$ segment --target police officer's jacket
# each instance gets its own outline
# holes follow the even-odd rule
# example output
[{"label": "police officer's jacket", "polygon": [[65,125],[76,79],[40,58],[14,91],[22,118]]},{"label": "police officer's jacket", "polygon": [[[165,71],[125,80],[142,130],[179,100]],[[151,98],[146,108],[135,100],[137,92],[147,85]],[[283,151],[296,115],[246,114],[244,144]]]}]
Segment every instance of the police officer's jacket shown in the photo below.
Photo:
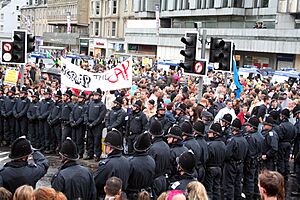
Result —
[{"label": "police officer's jacket", "polygon": [[144,112],[140,111],[138,113],[134,113],[133,110],[129,116],[129,118],[127,124],[127,132],[129,135],[134,134],[139,134],[147,130],[147,125],[148,121],[147,117]]},{"label": "police officer's jacket", "polygon": [[107,110],[105,105],[104,105],[102,101],[98,100],[97,101],[93,100],[88,104],[88,107],[86,111],[86,115],[85,119],[86,123],[89,123],[95,126],[99,125],[104,121],[106,113]]},{"label": "police officer's jacket", "polygon": [[51,182],[51,186],[57,191],[64,193],[69,200],[81,199],[84,200],[95,200],[96,198],[96,190],[94,181],[93,177],[91,173],[87,168],[80,165],[79,165],[77,161],[68,161],[67,163],[63,164],[63,165],[59,170],[52,178]]},{"label": "police officer's jacket", "polygon": [[58,101],[54,103],[51,109],[51,111],[48,117],[48,121],[51,121],[51,125],[56,125],[60,123],[61,114],[61,110],[62,102],[60,101]]},{"label": "police officer's jacket", "polygon": [[203,165],[205,165],[207,161],[208,157],[208,147],[207,142],[203,136],[198,135],[197,137],[196,135],[196,140],[198,143],[201,149],[202,154],[200,156],[200,160]]},{"label": "police officer's jacket", "polygon": [[61,110],[61,121],[66,122],[66,123],[70,122],[70,115],[74,106],[74,104],[70,101],[71,102],[66,102],[62,103]]},{"label": "police officer's jacket", "polygon": [[243,162],[247,155],[248,149],[248,145],[247,141],[243,136],[241,132],[236,135],[232,135],[232,137],[227,140],[226,148],[226,152],[225,161],[228,162],[233,162],[231,161],[238,162]]},{"label": "police officer's jacket", "polygon": [[261,153],[261,149],[262,147],[260,143],[260,140],[259,142],[255,136],[254,138],[254,133],[248,133],[245,135],[245,139],[247,140],[249,146],[248,147],[248,152],[245,160],[247,161],[251,161],[256,160],[258,159]]},{"label": "police officer's jacket", "polygon": [[176,123],[180,126],[182,126],[180,125],[186,121],[189,121],[189,117],[186,115],[179,115],[181,116],[177,116],[176,119]]},{"label": "police officer's jacket", "polygon": [[264,141],[262,149],[262,154],[267,156],[268,159],[275,159],[277,157],[278,147],[278,143],[279,139],[277,134],[274,130],[271,130],[267,131],[263,131],[262,133],[264,137]]},{"label": "police officer's jacket", "polygon": [[94,178],[97,192],[97,196],[104,195],[104,187],[106,182],[109,178],[114,176],[120,178],[122,181],[122,191],[126,191],[128,183],[130,167],[130,165],[127,159],[123,156],[122,157],[122,152],[117,150],[114,150],[113,152],[108,155],[107,159],[105,159],[99,162],[98,168],[96,172],[94,174]]},{"label": "police officer's jacket", "polygon": [[149,154],[155,161],[156,166],[155,171],[155,178],[159,177],[168,173],[170,169],[170,149],[168,145],[164,142],[162,137],[155,137],[152,142],[152,144],[149,150]]},{"label": "police officer's jacket", "polygon": [[[4,100],[5,98],[6,97],[2,96],[0,98],[0,112],[2,111],[1,110],[4,104]],[[2,117],[1,112],[0,114],[0,117]]]},{"label": "police officer's jacket", "polygon": [[160,122],[162,126],[163,132],[166,134],[169,129],[173,124],[165,115],[159,117],[157,114],[153,115],[149,120],[148,127],[150,127],[151,123],[156,120]]},{"label": "police officer's jacket", "polygon": [[32,155],[34,162],[35,163],[29,163],[26,161],[20,161],[18,160],[14,161],[14,160],[5,164],[4,166],[0,171],[0,187],[4,187],[5,188],[11,192],[14,193],[17,188],[23,185],[29,185],[35,188],[36,184],[47,172],[49,166],[49,162],[48,161],[44,156],[44,155],[37,151],[32,154]]},{"label": "police officer's jacket", "polygon": [[33,122],[38,120],[37,111],[39,104],[39,102],[37,101],[35,102],[31,102],[27,111],[27,117],[29,120],[29,122]]},{"label": "police officer's jacket", "polygon": [[196,159],[196,168],[199,167],[205,163],[202,163],[202,161],[201,157],[203,154],[203,150],[198,143],[195,138],[191,136],[187,136],[187,137],[183,142],[185,147],[187,147],[187,148],[192,150],[195,155]]},{"label": "police officer's jacket", "polygon": [[257,145],[258,150],[257,148],[258,152],[258,157],[260,158],[262,154],[262,150],[264,141],[264,138],[260,131],[256,131],[258,132],[253,133],[253,137],[255,137],[257,142],[256,147]]},{"label": "police officer's jacket", "polygon": [[121,107],[113,107],[112,110],[107,113],[106,120],[105,119],[106,127],[109,129],[107,130],[112,130],[110,129],[114,128],[118,130],[121,131],[123,124],[124,126],[126,113]]},{"label": "police officer's jacket", "polygon": [[206,165],[208,167],[221,167],[222,163],[223,164],[225,157],[226,148],[225,143],[220,139],[222,138],[216,138],[213,140],[208,142],[208,159]]},{"label": "police officer's jacket", "polygon": [[53,101],[53,100],[49,98],[50,99],[44,99],[40,101],[39,106],[37,110],[37,115],[40,120],[46,120],[48,117],[50,113],[52,107]]},{"label": "police officer's jacket", "polygon": [[178,157],[183,153],[189,150],[184,146],[182,141],[177,141],[176,143],[170,144],[169,143],[170,151],[170,177],[172,177],[178,174],[177,168],[177,164],[176,159]]},{"label": "police officer's jacket", "polygon": [[7,97],[4,98],[3,107],[2,105],[1,112],[2,116],[6,117],[10,117],[13,116],[13,108],[15,104],[15,100],[16,102],[15,98],[7,96]]},{"label": "police officer's jacket", "polygon": [[129,175],[128,185],[127,189],[128,193],[137,193],[141,191],[142,189],[147,190],[151,187],[155,176],[155,163],[154,159],[150,156],[149,156],[147,152],[142,152],[144,153],[136,153],[131,157],[129,157],[130,169]]},{"label": "police officer's jacket", "polygon": [[294,125],[287,120],[289,119],[284,119],[279,126],[275,130],[277,133],[279,138],[279,142],[287,142],[291,143],[296,137],[296,131]]},{"label": "police officer's jacket", "polygon": [[19,98],[17,99],[13,109],[13,114],[15,118],[18,118],[27,117],[27,112],[30,104],[30,100],[26,97],[27,98]]},{"label": "police officer's jacket", "polygon": [[197,181],[197,180],[194,176],[190,174],[185,173],[182,175],[180,175],[176,177],[176,181],[170,184],[170,188],[168,189],[173,190],[181,190],[185,191],[188,184],[193,181]]},{"label": "police officer's jacket", "polygon": [[78,126],[83,124],[84,120],[84,115],[86,111],[86,106],[84,102],[80,103],[75,104],[70,114],[70,122],[75,122],[75,126]]}]

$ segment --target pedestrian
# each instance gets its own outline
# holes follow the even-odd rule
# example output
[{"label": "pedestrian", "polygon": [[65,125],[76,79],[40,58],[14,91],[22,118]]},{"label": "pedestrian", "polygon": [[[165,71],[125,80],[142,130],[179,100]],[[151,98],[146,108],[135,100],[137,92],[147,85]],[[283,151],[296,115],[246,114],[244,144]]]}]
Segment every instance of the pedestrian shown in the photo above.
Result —
[{"label": "pedestrian", "polygon": [[130,170],[127,190],[126,190],[128,198],[134,200],[134,199],[138,199],[138,196],[139,192],[144,191],[152,192],[152,186],[155,174],[155,163],[154,159],[150,156],[148,155],[148,151],[151,145],[151,140],[150,136],[148,132],[146,132],[138,136],[136,141],[134,144],[134,148],[135,152],[133,156],[129,157]]},{"label": "pedestrian", "polygon": [[0,187],[0,199],[3,200],[12,200],[13,198],[13,197],[12,193],[3,187]]},{"label": "pedestrian", "polygon": [[39,106],[39,97],[38,99],[39,94],[36,92],[34,92],[31,97],[32,101],[31,99],[27,113],[28,123],[28,134],[30,137],[28,138],[31,138],[31,144],[35,149],[37,146],[37,141],[39,137],[39,123],[37,114],[37,110]]},{"label": "pedestrian", "polygon": [[124,196],[122,192],[122,180],[116,177],[110,177],[106,182],[104,189],[105,193],[105,197],[104,200],[125,200]]},{"label": "pedestrian", "polygon": [[261,197],[264,200],[284,200],[285,198],[285,194],[284,187],[285,189],[284,177],[279,173],[275,171],[271,171],[265,170],[259,175],[259,180],[258,185],[259,183],[259,189]]},{"label": "pedestrian", "polygon": [[74,199],[95,200],[96,198],[96,190],[94,180],[92,175],[90,171],[85,167],[81,166],[78,162],[79,156],[77,150],[76,144],[74,142],[71,138],[67,137],[63,143],[59,153],[61,159],[62,165],[57,173],[54,174],[51,181],[51,186],[57,191],[64,193],[68,199]]},{"label": "pedestrian", "polygon": [[97,198],[105,196],[104,191],[104,187],[106,182],[110,177],[115,176],[122,180],[122,187],[124,191],[126,191],[128,183],[130,167],[129,161],[122,155],[123,148],[123,144],[122,135],[118,130],[114,129],[112,131],[108,132],[106,137],[104,140],[105,152],[108,157],[100,161],[97,170],[94,174],[94,178],[97,191]]},{"label": "pedestrian", "polygon": [[139,193],[138,196],[137,200],[151,200],[151,198],[150,194],[146,191],[143,191]]},{"label": "pedestrian", "polygon": [[293,110],[293,116],[296,117],[296,121],[295,125],[297,136],[295,140],[295,144],[294,147],[296,150],[294,153],[294,163],[296,171],[296,183],[297,189],[291,193],[293,197],[294,196],[300,196],[300,105],[297,105]]},{"label": "pedestrian", "polygon": [[61,116],[60,121],[61,119],[62,127],[62,135],[61,142],[64,142],[67,137],[72,137],[72,131],[71,126],[70,115],[74,106],[74,104],[71,99],[73,95],[72,91],[71,90],[67,90],[62,96]]},{"label": "pedestrian", "polygon": [[233,120],[234,119],[236,118],[235,110],[234,112],[232,101],[230,100],[226,100],[226,107],[223,108],[219,110],[219,111],[216,116],[215,115],[214,121],[217,122],[221,119],[222,119],[225,114],[231,114]]},{"label": "pedestrian", "polygon": [[16,189],[16,190],[13,196],[13,200],[35,200],[33,193],[34,191],[32,187],[33,186],[23,185]]},{"label": "pedestrian", "polygon": [[33,194],[34,194],[35,200],[67,200],[66,196],[61,192],[59,192],[55,191],[55,189],[47,187],[41,187],[37,189],[36,189]]},{"label": "pedestrian", "polygon": [[[20,137],[15,140],[12,145],[11,150],[9,157],[12,160],[4,165],[0,172],[0,187],[4,187],[10,191],[10,192],[14,193],[16,189],[20,186],[27,184],[35,188],[36,184],[47,172],[49,165],[48,160],[40,152],[36,150],[32,150],[30,143],[25,137]],[[28,159],[30,155],[32,156],[34,163],[28,163]]]},{"label": "pedestrian", "polygon": [[190,182],[187,186],[186,193],[187,191],[186,197],[187,195],[187,199],[194,200],[208,200],[208,198],[206,190],[202,183],[197,181],[192,181],[194,182]]}]

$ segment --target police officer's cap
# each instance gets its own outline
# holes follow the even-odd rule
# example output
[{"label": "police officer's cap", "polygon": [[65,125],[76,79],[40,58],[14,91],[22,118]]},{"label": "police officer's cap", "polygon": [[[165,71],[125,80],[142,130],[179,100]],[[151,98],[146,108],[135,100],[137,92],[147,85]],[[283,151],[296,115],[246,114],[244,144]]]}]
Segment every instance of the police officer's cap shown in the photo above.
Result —
[{"label": "police officer's cap", "polygon": [[8,92],[15,93],[16,91],[16,87],[14,86],[12,86],[9,90]]},{"label": "police officer's cap", "polygon": [[300,113],[300,105],[299,104],[295,106],[293,110],[293,115],[295,118],[297,114]]},{"label": "police officer's cap", "polygon": [[274,123],[275,125],[275,123],[274,119],[270,116],[268,116],[267,118],[266,116],[265,122],[264,120],[263,125],[266,125],[273,126]]},{"label": "police officer's cap", "polygon": [[33,97],[39,97],[39,95],[38,91],[33,92],[32,90],[31,95]]},{"label": "police officer's cap", "polygon": [[27,88],[25,87],[21,87],[20,89],[20,93],[27,93]]},{"label": "police officer's cap", "polygon": [[63,156],[70,160],[75,160],[79,159],[79,156],[77,152],[77,147],[73,140],[69,137],[67,137],[65,141],[63,143],[59,153]]},{"label": "police officer's cap", "polygon": [[286,108],[282,110],[280,114],[284,117],[287,118],[291,117],[290,116],[290,111]]},{"label": "police officer's cap", "polygon": [[280,112],[276,110],[272,110],[272,112],[271,110],[269,114],[274,120],[278,119],[278,118],[280,114]]},{"label": "police officer's cap", "polygon": [[118,103],[116,104],[122,105],[123,101],[123,97],[116,97],[116,100],[115,98],[114,103]]},{"label": "police officer's cap", "polygon": [[228,113],[226,114],[225,114],[221,120],[230,124],[232,121],[232,115]]},{"label": "police officer's cap", "polygon": [[121,133],[116,129],[112,129],[114,130],[108,132],[106,138],[105,138],[103,143],[106,145],[118,150],[122,151],[123,149],[123,142]]},{"label": "police officer's cap", "polygon": [[259,121],[257,117],[253,117],[249,118],[249,119],[245,124],[245,126],[249,125],[250,126],[257,129],[259,125]]},{"label": "police officer's cap", "polygon": [[71,90],[66,90],[68,91],[65,91],[64,95],[70,97],[74,94],[73,93]]},{"label": "police officer's cap", "polygon": [[61,97],[62,95],[62,93],[59,89],[57,92],[56,90],[55,96],[57,97]]},{"label": "police officer's cap", "polygon": [[193,136],[193,128],[192,124],[188,121],[184,121],[181,125],[181,129],[183,133],[182,134],[184,135]]},{"label": "police officer's cap", "polygon": [[187,107],[186,104],[182,103],[179,103],[176,108],[176,110],[180,110],[184,112],[185,112]]},{"label": "police officer's cap", "polygon": [[102,93],[102,91],[99,87],[97,90],[92,93],[95,95],[101,95]]},{"label": "police officer's cap", "polygon": [[166,110],[166,109],[163,104],[164,103],[159,103],[157,106],[157,110]]},{"label": "police officer's cap", "polygon": [[180,140],[182,140],[182,131],[180,127],[181,126],[175,125],[172,126],[174,127],[170,127],[166,136],[167,137],[172,137],[176,138]]},{"label": "police officer's cap", "polygon": [[133,105],[133,106],[139,108],[140,110],[142,106],[142,102],[139,100],[137,100]]},{"label": "police officer's cap", "polygon": [[213,123],[210,127],[208,131],[209,132],[210,132],[214,133],[218,135],[222,135],[222,128],[220,124],[218,123]]},{"label": "police officer's cap", "polygon": [[156,136],[161,136],[163,135],[162,124],[157,120],[153,120],[150,125],[149,131],[151,135]]},{"label": "police officer's cap", "polygon": [[30,142],[24,137],[26,136],[24,136],[17,138],[13,143],[11,149],[11,153],[9,154],[9,158],[16,160],[22,158],[26,156],[28,156],[33,153]]},{"label": "police officer's cap", "polygon": [[137,152],[143,152],[147,151],[150,147],[151,145],[151,141],[150,134],[148,132],[145,132],[143,133],[137,137],[137,138],[134,144],[134,150]]},{"label": "police officer's cap", "polygon": [[196,159],[194,153],[190,150],[188,151],[187,151],[183,153],[178,157],[176,159],[177,163],[186,173],[193,174],[195,166],[196,166]]},{"label": "police officer's cap", "polygon": [[52,92],[51,88],[47,88],[44,90],[44,94],[51,94]]},{"label": "police officer's cap", "polygon": [[241,130],[242,125],[240,120],[237,118],[235,119],[234,119],[231,125],[231,128],[237,130]]},{"label": "police officer's cap", "polygon": [[193,126],[193,129],[197,134],[204,135],[205,129],[205,124],[201,121],[196,121]]},{"label": "police officer's cap", "polygon": [[81,98],[86,98],[86,95],[84,91],[83,91],[79,93],[78,97]]},{"label": "police officer's cap", "polygon": [[202,111],[201,115],[201,119],[203,117],[207,118],[211,118],[209,119],[213,118],[213,117],[212,113],[211,113],[207,111]]}]

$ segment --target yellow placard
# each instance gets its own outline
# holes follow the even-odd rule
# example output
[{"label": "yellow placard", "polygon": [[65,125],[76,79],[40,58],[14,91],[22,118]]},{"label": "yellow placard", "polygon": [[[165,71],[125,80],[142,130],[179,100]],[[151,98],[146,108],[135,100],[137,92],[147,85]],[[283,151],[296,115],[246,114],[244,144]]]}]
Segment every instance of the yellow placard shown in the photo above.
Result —
[{"label": "yellow placard", "polygon": [[6,72],[4,80],[4,83],[2,84],[7,85],[12,85],[16,86],[18,79],[18,77],[19,71],[10,69],[7,69]]},{"label": "yellow placard", "polygon": [[145,66],[149,64],[149,58],[143,58],[142,61],[142,66]]}]

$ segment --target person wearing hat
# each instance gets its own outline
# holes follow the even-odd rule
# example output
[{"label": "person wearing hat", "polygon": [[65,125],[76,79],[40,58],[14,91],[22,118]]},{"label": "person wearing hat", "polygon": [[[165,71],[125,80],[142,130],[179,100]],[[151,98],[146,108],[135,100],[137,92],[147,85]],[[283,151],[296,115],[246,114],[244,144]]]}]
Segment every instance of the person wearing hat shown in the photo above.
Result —
[{"label": "person wearing hat", "polygon": [[163,134],[162,126],[160,122],[156,120],[154,120],[150,125],[149,130],[150,135],[151,133],[152,144],[149,150],[149,155],[154,159],[156,164],[155,171],[155,178],[153,184],[153,188],[155,198],[156,197],[167,189],[167,183],[165,175],[169,172],[170,166],[170,149],[167,143],[164,141]]},{"label": "person wearing hat", "polygon": [[204,111],[201,112],[200,118],[203,123],[204,123],[205,127],[205,129],[204,134],[207,135],[209,129],[213,122],[213,117],[212,113],[209,112],[204,110]]},{"label": "person wearing hat", "polygon": [[144,190],[147,191],[151,192],[151,189],[155,174],[155,162],[153,158],[148,154],[148,151],[151,145],[151,140],[150,135],[147,131],[138,136],[134,144],[134,148],[135,152],[132,157],[129,157],[130,169],[129,175],[130,174],[128,182],[127,193],[128,199],[137,199],[137,196],[139,192]]},{"label": "person wearing hat", "polygon": [[[196,121],[193,125],[193,130],[195,138],[201,149],[202,155],[200,156],[200,160],[202,164],[203,165],[198,166],[198,178],[200,182],[204,182],[205,171],[204,167],[207,161],[208,157],[208,149],[207,142],[205,138],[205,124],[201,121]],[[201,175],[202,173],[202,177]]]},{"label": "person wearing hat", "polygon": [[96,191],[94,179],[92,174],[88,168],[81,166],[78,162],[79,156],[77,150],[76,144],[74,142],[71,138],[67,137],[63,143],[59,152],[60,157],[62,164],[58,171],[53,176],[51,182],[51,187],[60,192],[64,193],[68,199],[83,199],[92,200],[96,199]]},{"label": "person wearing hat", "polygon": [[16,120],[15,121],[15,137],[19,137],[23,135],[27,136],[28,132],[28,126],[27,111],[29,107],[30,101],[27,97],[27,88],[23,87],[20,90],[20,97],[16,99],[15,105],[13,109],[13,114]]},{"label": "person wearing hat", "polygon": [[229,139],[231,136],[231,129],[232,115],[228,113],[224,115],[220,121],[221,127],[222,125],[222,128],[223,140],[225,144],[228,138]]},{"label": "person wearing hat", "polygon": [[168,131],[166,135],[168,144],[170,148],[170,175],[169,173],[170,179],[171,179],[178,175],[176,158],[180,156],[180,155],[189,150],[183,145],[182,136],[182,131],[179,125],[173,125]]},{"label": "person wearing hat", "polygon": [[6,97],[4,97],[3,101],[3,105],[1,109],[1,114],[4,120],[3,122],[4,128],[3,126],[4,131],[3,142],[2,142],[5,146],[10,144],[14,141],[15,137],[15,119],[13,115],[13,110],[15,103],[14,92],[15,94],[15,87],[11,87],[13,88],[10,88]]},{"label": "person wearing hat", "polygon": [[201,148],[199,144],[196,140],[194,135],[193,128],[192,124],[188,121],[186,121],[181,124],[182,135],[183,141],[184,146],[188,149],[193,151],[195,155],[196,159],[196,171],[195,176],[198,180],[202,180],[204,176],[204,172],[203,167],[204,163],[202,163],[201,157],[203,153],[203,149]]},{"label": "person wearing hat", "polygon": [[184,121],[189,120],[189,119],[186,112],[186,108],[187,108],[186,104],[182,103],[178,103],[175,108],[175,113],[176,123],[180,125],[181,125]]},{"label": "person wearing hat", "polygon": [[61,115],[60,119],[62,124],[62,143],[68,137],[72,137],[72,130],[71,126],[70,115],[74,106],[74,104],[72,101],[72,96],[73,94],[71,90],[66,90],[66,91],[62,96],[62,104]]},{"label": "person wearing hat", "polygon": [[114,106],[113,104],[112,110],[108,111],[108,113],[106,116],[105,124],[108,131],[112,130],[114,128],[120,131],[122,133],[125,125],[125,120],[126,112],[122,109],[123,97],[117,97],[114,101]]},{"label": "person wearing hat", "polygon": [[294,196],[300,196],[300,106],[298,103],[293,110],[293,117],[297,118],[296,119],[296,122],[294,126],[295,126],[297,132],[297,136],[295,140],[294,149],[294,166],[296,173],[296,183],[297,185],[296,190],[291,193]]},{"label": "person wearing hat", "polygon": [[143,132],[145,132],[147,129],[148,120],[146,115],[145,114],[142,110],[142,102],[139,100],[138,100],[133,104],[132,111],[129,115],[126,124],[126,140],[128,147],[128,154],[132,154],[134,152],[133,145],[135,140],[137,136]]},{"label": "person wearing hat", "polygon": [[122,187],[123,190],[126,191],[128,184],[129,175],[130,169],[130,165],[128,160],[122,155],[123,147],[123,143],[122,134],[118,130],[114,129],[108,132],[106,137],[104,140],[105,152],[108,156],[107,158],[100,161],[97,169],[94,174],[94,178],[97,192],[97,198],[105,196],[104,187],[106,182],[110,177],[115,176],[121,179],[123,184]]},{"label": "person wearing hat", "polygon": [[84,140],[86,127],[84,123],[84,117],[86,110],[85,98],[86,96],[83,90],[78,96],[78,100],[77,102],[72,109],[72,110],[70,114],[70,124],[72,131],[72,137],[78,149],[79,157],[80,159],[83,158],[84,150]]},{"label": "person wearing hat", "polygon": [[252,199],[258,197],[259,193],[257,186],[258,182],[257,176],[258,178],[259,165],[258,160],[260,160],[262,156],[262,146],[264,141],[264,137],[262,136],[260,132],[258,132],[259,120],[256,116],[249,118],[247,122],[243,125],[245,125],[246,134],[245,137],[249,145],[249,149],[244,164],[244,181],[243,188],[247,199]]},{"label": "person wearing hat", "polygon": [[102,153],[101,143],[100,142],[102,139],[102,131],[104,127],[105,124],[103,123],[106,115],[107,110],[105,105],[101,100],[101,96],[102,92],[101,89],[96,89],[98,90],[93,93],[92,100],[91,99],[87,106],[85,121],[88,130],[87,135],[87,141],[86,145],[87,153],[87,157],[83,158],[86,160],[95,159],[95,161],[99,161]]},{"label": "person wearing hat", "polygon": [[208,147],[208,159],[206,163],[206,171],[204,183],[208,196],[212,199],[221,199],[220,194],[221,196],[220,186],[221,188],[221,180],[222,172],[221,167],[223,164],[225,157],[226,148],[225,143],[221,140],[222,134],[222,128],[220,124],[218,123],[213,123],[208,131],[208,140],[209,138]]},{"label": "person wearing hat", "polygon": [[273,127],[275,123],[272,117],[268,116],[266,118],[263,123],[263,127],[262,134],[264,137],[264,141],[262,150],[262,154],[263,168],[273,171],[277,170],[276,169],[276,164],[278,149],[278,141],[279,139],[277,134],[273,129]]},{"label": "person wearing hat", "polygon": [[51,97],[51,94],[52,92],[50,88],[45,89],[43,96],[45,98],[39,102],[39,105],[37,109],[37,114],[39,122],[39,135],[36,146],[42,151],[45,150],[45,151],[49,151],[50,150],[51,134],[51,130],[49,125],[47,119],[51,111],[51,109],[54,103]]},{"label": "person wearing hat", "polygon": [[296,137],[296,133],[297,133],[294,125],[289,121],[290,116],[290,112],[287,108],[282,110],[280,114],[280,118],[281,122],[279,126],[275,129],[277,133],[279,138],[278,153],[278,172],[280,172],[284,177],[286,182],[288,181],[289,169],[289,159],[293,141]]},{"label": "person wearing hat", "polygon": [[188,150],[180,155],[176,160],[177,162],[177,169],[179,174],[180,175],[176,177],[176,181],[172,182],[170,185],[170,190],[181,190],[185,191],[188,184],[193,181],[197,181],[197,180],[194,176],[196,164],[196,157],[192,150]]},{"label": "person wearing hat", "polygon": [[227,140],[226,149],[225,160],[223,170],[223,179],[224,199],[241,199],[242,188],[240,183],[242,182],[243,174],[243,163],[248,151],[248,141],[244,138],[241,130],[242,126],[240,119],[234,119],[231,125],[231,129],[232,133],[230,138]]},{"label": "person wearing hat", "polygon": [[165,114],[166,110],[166,109],[163,104],[164,103],[159,103],[157,106],[157,110],[155,115],[154,115],[149,119],[149,123],[147,124],[151,124],[153,120],[157,120],[162,124],[163,132],[166,133],[167,133],[167,132],[172,125],[173,123],[167,118]]},{"label": "person wearing hat", "polygon": [[29,107],[26,114],[28,119],[28,136],[31,140],[31,145],[35,148],[36,148],[37,142],[39,135],[39,124],[37,116],[37,109],[39,105],[39,94],[36,92],[34,92],[31,96],[31,101],[29,105]]},{"label": "person wearing hat", "polygon": [[[17,188],[23,185],[29,185],[35,188],[37,182],[46,174],[49,167],[49,162],[42,153],[36,150],[33,151],[29,141],[23,136],[18,138],[13,142],[9,156],[11,160],[10,162],[6,163],[0,171],[0,187],[4,187],[12,193],[14,193]],[[28,162],[28,158],[30,155],[32,156],[34,163]]]}]

